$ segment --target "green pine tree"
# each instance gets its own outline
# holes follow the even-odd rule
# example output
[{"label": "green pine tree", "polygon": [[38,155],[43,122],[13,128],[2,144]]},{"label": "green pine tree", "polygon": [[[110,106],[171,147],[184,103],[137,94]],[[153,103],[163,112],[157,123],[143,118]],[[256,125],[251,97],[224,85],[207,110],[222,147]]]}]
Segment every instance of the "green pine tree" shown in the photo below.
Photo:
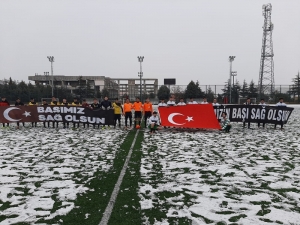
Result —
[{"label": "green pine tree", "polygon": [[169,98],[170,94],[170,90],[167,86],[163,85],[158,89],[157,95],[158,99],[163,99],[165,100]]}]

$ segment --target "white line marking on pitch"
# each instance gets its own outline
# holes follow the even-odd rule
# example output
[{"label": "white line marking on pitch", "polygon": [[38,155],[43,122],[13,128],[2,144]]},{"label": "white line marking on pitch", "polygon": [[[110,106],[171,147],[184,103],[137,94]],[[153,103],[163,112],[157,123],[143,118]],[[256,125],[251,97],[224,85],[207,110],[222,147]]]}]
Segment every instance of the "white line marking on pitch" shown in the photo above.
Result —
[{"label": "white line marking on pitch", "polygon": [[128,154],[125,162],[122,169],[117,182],[116,183],[113,191],[109,202],[106,208],[100,223],[99,225],[107,225],[111,215],[114,205],[122,183],[124,177],[130,160],[137,137],[139,130],[137,130],[133,141]]}]

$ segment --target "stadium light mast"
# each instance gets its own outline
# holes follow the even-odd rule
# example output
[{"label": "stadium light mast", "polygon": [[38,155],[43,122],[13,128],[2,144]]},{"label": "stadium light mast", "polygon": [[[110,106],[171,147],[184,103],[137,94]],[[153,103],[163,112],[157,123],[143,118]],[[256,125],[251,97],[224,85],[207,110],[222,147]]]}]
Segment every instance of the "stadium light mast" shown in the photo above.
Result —
[{"label": "stadium light mast", "polygon": [[54,56],[47,56],[47,57],[51,63],[51,69],[52,83],[52,96],[54,96],[54,85],[53,72],[53,68]]},{"label": "stadium light mast", "polygon": [[140,72],[138,72],[138,76],[140,77],[140,101],[142,101],[142,79],[143,75],[142,68],[142,64],[144,57],[145,56],[138,56],[137,59],[138,57],[138,61],[140,64]]},{"label": "stadium light mast", "polygon": [[231,104],[231,91],[232,93],[231,88],[232,90],[231,86],[232,82],[231,83],[232,79],[231,81],[232,73],[232,62],[234,61],[235,57],[236,56],[229,56],[230,68],[229,85],[228,83],[229,89],[229,104]]}]

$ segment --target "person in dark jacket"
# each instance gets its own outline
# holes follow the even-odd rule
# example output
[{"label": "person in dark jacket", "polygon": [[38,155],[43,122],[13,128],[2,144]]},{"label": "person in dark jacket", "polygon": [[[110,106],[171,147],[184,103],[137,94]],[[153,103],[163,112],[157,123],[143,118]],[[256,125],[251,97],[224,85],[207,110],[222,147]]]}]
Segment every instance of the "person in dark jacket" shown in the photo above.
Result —
[{"label": "person in dark jacket", "polygon": [[[35,102],[34,98],[31,97],[29,102],[28,105],[29,106],[37,106],[38,104],[39,103]],[[32,127],[37,127],[37,122],[32,122]]]},{"label": "person in dark jacket", "polygon": [[[99,103],[98,102],[97,98],[95,98],[94,97],[93,102],[90,106],[93,110],[97,110],[101,109],[101,107]],[[97,125],[93,124],[93,128],[95,128],[95,126]],[[100,125],[98,123],[98,129]]]},{"label": "person in dark jacket", "polygon": [[[61,104],[61,105],[65,106],[69,106],[71,104],[68,103],[66,98],[63,98],[63,100]],[[63,126],[64,130],[65,128],[69,128],[69,122],[63,122]]]},{"label": "person in dark jacket", "polygon": [[93,110],[100,109],[101,107],[99,103],[98,102],[97,98],[95,98],[94,97],[93,102],[90,106],[91,106]]},{"label": "person in dark jacket", "polygon": [[[1,99],[0,106],[10,106],[10,104],[6,99],[6,97],[2,97]],[[5,127],[5,123],[3,123],[3,127]],[[7,123],[7,127],[9,127],[9,123]]]},{"label": "person in dark jacket", "polygon": [[112,105],[110,101],[108,101],[108,97],[106,96],[105,96],[103,101],[101,102],[100,107],[102,107],[106,109],[106,110],[113,107],[112,106]]},{"label": "person in dark jacket", "polygon": [[[81,106],[80,102],[79,102],[77,97],[74,97],[73,99],[73,103],[72,101],[71,106]],[[78,122],[74,123],[76,122],[73,122],[73,128],[74,130],[77,123],[77,128],[79,128],[80,123]]]},{"label": "person in dark jacket", "polygon": [[[57,101],[57,100],[55,96],[52,96],[52,102],[51,100],[50,105],[55,106],[56,104],[56,106],[61,104]],[[53,120],[52,124],[53,128],[55,128],[55,124],[56,124],[56,128],[58,128],[58,122],[54,122]]]},{"label": "person in dark jacket", "polygon": [[[112,105],[110,101],[109,101],[107,96],[105,96],[103,101],[101,102],[100,107],[105,109],[106,110],[113,108],[112,107]],[[105,125],[101,128],[104,129],[105,129]],[[110,127],[108,124],[108,129]]]},{"label": "person in dark jacket", "polygon": [[[276,107],[286,107],[288,106],[284,103],[283,98],[279,98],[279,101],[276,105]],[[281,126],[281,130],[285,129],[283,128],[283,124],[284,124],[282,120],[280,124]],[[276,129],[276,125],[278,124],[274,124],[274,129]]]},{"label": "person in dark jacket", "polygon": [[[17,98],[15,104],[15,106],[24,106],[24,103],[20,101],[22,100],[19,98]],[[17,122],[17,129],[19,129],[19,122]],[[23,122],[22,121],[23,127],[25,127],[25,123]]]},{"label": "person in dark jacket", "polygon": [[[49,105],[46,100],[43,100],[42,103],[43,106],[48,106]],[[43,122],[43,125],[45,129],[46,127],[46,122]],[[49,129],[50,125],[50,122],[49,121],[47,123]]]},{"label": "person in dark jacket", "polygon": [[[82,107],[92,109],[88,103],[87,104],[86,99],[83,99],[82,102]],[[89,124],[87,123],[83,123],[83,125],[84,129],[86,124],[88,129],[89,128]]]},{"label": "person in dark jacket", "polygon": [[[252,105],[251,101],[252,100],[248,97],[245,103],[243,104],[246,105]],[[246,124],[245,120],[244,122],[243,120],[243,128],[245,128]],[[248,122],[248,129],[250,129],[250,122]]]}]

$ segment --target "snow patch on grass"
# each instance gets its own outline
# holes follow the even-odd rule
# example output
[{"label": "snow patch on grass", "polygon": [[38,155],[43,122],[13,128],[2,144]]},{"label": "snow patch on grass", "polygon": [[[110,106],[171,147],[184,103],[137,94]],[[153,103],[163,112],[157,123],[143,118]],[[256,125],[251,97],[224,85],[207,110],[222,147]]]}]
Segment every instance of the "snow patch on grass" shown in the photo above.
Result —
[{"label": "snow patch on grass", "polygon": [[184,221],[184,224],[227,224],[231,223],[246,224],[298,224],[300,220],[300,128],[300,110],[296,108],[284,130],[274,130],[274,125],[268,125],[266,129],[258,129],[256,124],[251,124],[254,129],[243,129],[241,123],[233,123],[232,133],[221,133],[217,131],[187,131],[182,129],[175,130],[169,129],[154,135],[145,134],[145,139],[143,145],[143,156],[141,162],[141,182],[139,182],[139,190],[141,209],[145,224],[182,224],[177,221]]},{"label": "snow patch on grass", "polygon": [[19,130],[7,129],[0,130],[3,141],[0,144],[0,204],[1,224],[28,223],[34,224],[41,219],[47,220],[53,218],[58,215],[65,215],[75,207],[74,203],[78,195],[82,194],[89,190],[85,185],[94,177],[94,173],[99,170],[107,171],[111,168],[116,152],[121,144],[118,140],[125,134],[122,130],[96,130],[92,129],[68,130],[61,130],[36,128]]}]

